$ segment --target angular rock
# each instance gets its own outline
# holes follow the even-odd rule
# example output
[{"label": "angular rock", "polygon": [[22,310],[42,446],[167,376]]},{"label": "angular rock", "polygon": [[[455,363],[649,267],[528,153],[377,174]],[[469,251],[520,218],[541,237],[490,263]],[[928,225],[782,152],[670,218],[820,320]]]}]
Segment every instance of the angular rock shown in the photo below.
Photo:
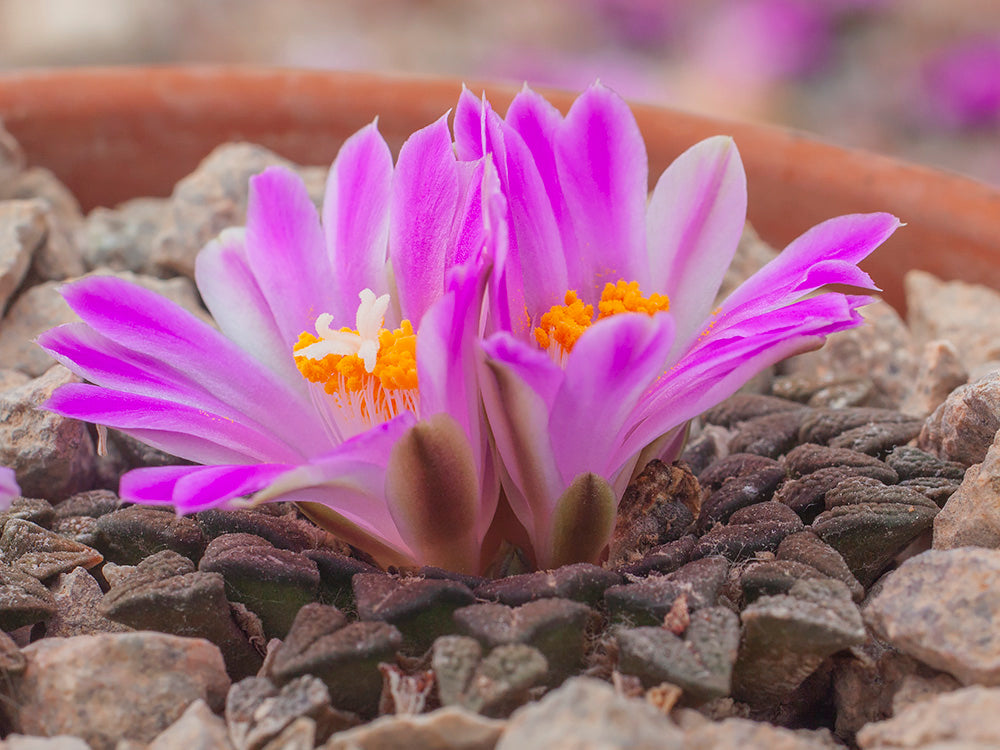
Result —
[{"label": "angular rock", "polygon": [[24,152],[17,140],[0,124],[0,193],[4,190],[15,177],[25,168],[26,160]]},{"label": "angular rock", "polygon": [[247,534],[229,534],[215,538],[208,546],[199,563],[199,571],[220,573],[225,578],[227,599],[241,602],[260,617],[265,633],[269,637],[285,637],[296,614],[303,605],[316,600],[320,581],[319,571],[315,563],[300,553],[278,549],[262,538]]},{"label": "angular rock", "polygon": [[645,702],[621,696],[607,683],[590,678],[577,677],[571,679],[539,701],[515,711],[495,750],[521,750],[528,748],[628,748],[632,750],[680,750],[685,747],[683,732],[654,707]]},{"label": "angular rock", "polygon": [[189,517],[177,516],[168,510],[134,505],[101,516],[97,519],[98,547],[110,561],[120,564],[135,564],[151,555],[164,550],[171,550],[194,561],[200,560],[207,543],[198,524]]},{"label": "angular rock", "polygon": [[22,571],[5,564],[0,564],[0,630],[11,632],[23,626],[33,624],[47,619],[55,612],[55,604],[51,592],[34,577]]},{"label": "angular rock", "polygon": [[511,576],[489,582],[477,588],[474,593],[477,598],[495,601],[511,606],[518,606],[536,599],[552,597],[568,599],[591,605],[599,603],[606,589],[621,582],[621,574],[587,563],[578,563],[563,566],[553,570]]},{"label": "angular rock", "polygon": [[692,522],[700,504],[700,490],[697,479],[685,465],[668,466],[658,459],[650,462],[628,487],[619,505],[609,553],[609,565],[638,561],[650,548],[676,540],[685,534]]},{"label": "angular rock", "polygon": [[455,610],[453,617],[461,632],[476,639],[487,648],[518,643],[534,647],[546,658],[549,670],[548,681],[553,684],[558,684],[580,666],[584,656],[589,624],[596,619],[596,613],[584,604],[562,599],[548,598],[526,603],[516,608],[494,603],[475,604]]},{"label": "angular rock", "polygon": [[904,276],[909,325],[916,343],[920,345],[936,340],[947,340],[953,344],[964,367],[970,370],[982,363],[1000,358],[1000,337],[991,322],[1000,314],[1000,296],[996,291],[985,286],[958,281],[943,281],[924,271],[910,270]]},{"label": "angular rock", "polygon": [[45,631],[46,637],[68,637],[106,632],[130,632],[132,628],[103,616],[100,612],[99,606],[104,594],[97,580],[83,568],[76,568],[71,571],[60,575],[52,589],[55,605],[55,612],[46,624]]},{"label": "angular rock", "polygon": [[152,261],[152,248],[154,240],[161,230],[169,212],[169,201],[161,198],[136,198],[121,204],[114,209],[99,207],[90,212],[78,233],[78,241],[83,259],[88,268],[107,267],[117,271],[127,270],[143,274],[156,275],[156,269]]},{"label": "angular rock", "polygon": [[650,688],[664,682],[679,686],[690,701],[699,703],[728,695],[740,638],[739,618],[726,607],[709,607],[698,610],[691,615],[689,624],[682,637],[663,627],[619,628],[614,632],[619,651],[618,668],[622,673],[637,676],[645,687]]},{"label": "angular rock", "polygon": [[44,582],[49,579],[78,567],[89,569],[103,562],[103,557],[97,550],[63,537],[29,521],[14,518],[7,520],[0,535],[0,560]]},{"label": "angular rock", "polygon": [[260,653],[236,619],[225,596],[225,585],[221,575],[213,573],[191,572],[164,575],[163,565],[152,571],[146,561],[137,566],[135,572],[111,588],[102,600],[99,610],[103,616],[140,630],[152,630],[182,636],[203,638],[217,645],[232,676],[243,677],[256,672],[262,661]]},{"label": "angular rock", "polygon": [[1000,548],[1000,436],[990,447],[982,463],[970,467],[957,491],[952,494],[934,520],[933,548],[938,549],[949,549],[966,546]]},{"label": "angular rock", "polygon": [[624,621],[636,625],[660,625],[672,609],[678,598],[683,597],[688,611],[693,612],[701,608],[714,606],[729,572],[729,561],[719,555],[691,561],[673,573],[666,575],[653,575],[638,582],[609,587],[605,592],[605,602],[610,617],[616,621]]},{"label": "angular rock", "polygon": [[961,750],[976,750],[1000,746],[1000,689],[973,686],[936,696],[907,708],[888,720],[867,725],[858,732],[857,741],[862,750],[880,750],[884,748],[933,748]]},{"label": "angular rock", "polygon": [[787,410],[754,418],[738,425],[730,442],[730,450],[736,453],[750,453],[775,458],[779,457],[799,443],[798,436],[802,422],[812,412],[807,407],[794,410]]},{"label": "angular rock", "polygon": [[818,387],[812,390],[806,402],[809,407],[840,409],[872,405],[885,402],[880,398],[874,382],[869,377],[855,378],[847,378],[836,378],[831,381],[826,379],[818,381]]},{"label": "angular rock", "polygon": [[60,500],[78,492],[90,489],[95,472],[95,450],[86,424],[39,408],[59,385],[82,382],[79,378],[61,365],[54,365],[43,375],[22,386],[0,393],[0,464],[14,468],[24,496]]},{"label": "angular rock", "polygon": [[919,367],[915,382],[900,407],[901,411],[924,419],[944,402],[953,390],[967,383],[969,375],[953,343],[947,340],[936,340],[925,343],[919,362]]},{"label": "angular rock", "polygon": [[735,394],[718,405],[707,410],[701,417],[705,423],[727,427],[732,427],[737,424],[756,418],[783,412],[797,412],[802,410],[802,405],[794,401],[773,396],[754,394]]},{"label": "angular rock", "polygon": [[753,721],[741,718],[727,718],[718,722],[702,720],[686,732],[684,740],[686,750],[838,750],[842,747],[830,734],[828,730],[789,729],[761,721]]},{"label": "angular rock", "polygon": [[705,530],[717,523],[726,523],[736,511],[748,506],[771,500],[777,488],[785,478],[785,469],[776,462],[771,466],[767,466],[758,470],[727,479],[709,495],[703,504],[698,519],[698,529]]},{"label": "angular rock", "polygon": [[405,747],[414,750],[493,750],[505,727],[505,722],[480,716],[458,706],[447,706],[426,714],[416,715],[385,716],[363,726],[338,733],[321,746],[322,750],[386,750]]},{"label": "angular rock", "polygon": [[45,229],[44,208],[40,203],[33,201],[1,201],[0,206],[0,316],[6,308],[8,302],[20,285],[30,266],[33,255],[44,239]]},{"label": "angular rock", "polygon": [[301,608],[285,641],[274,654],[268,669],[268,675],[276,684],[283,685],[302,675],[311,674],[323,680],[329,690],[333,707],[370,717],[376,711],[382,689],[382,677],[378,669],[379,662],[392,662],[402,643],[402,636],[396,628],[384,622],[360,622],[347,625],[344,616],[334,608],[318,604],[309,604]]},{"label": "angular rock", "polygon": [[914,489],[900,486],[886,486],[870,478],[860,477],[842,481],[826,495],[827,510],[816,518],[810,528],[820,538],[839,552],[854,575],[865,587],[869,586],[888,565],[894,557],[923,532],[930,528],[938,509],[934,502]]},{"label": "angular rock", "polygon": [[783,538],[804,528],[802,521],[794,511],[781,503],[767,501],[745,507],[733,513],[727,526],[717,526],[701,536],[692,554],[694,558],[721,555],[734,562],[750,559],[761,551],[774,551]]},{"label": "angular rock", "polygon": [[862,644],[865,639],[865,631],[861,616],[845,585],[832,579],[799,581],[784,595],[762,597],[741,611],[742,640],[733,675],[733,696],[755,707],[773,706],[793,692],[830,655],[840,650]]},{"label": "angular rock", "polygon": [[879,592],[867,605],[864,612],[866,621],[880,637],[896,648],[931,666],[951,674],[965,684],[1000,685],[1000,633],[994,625],[1000,617],[1000,588],[995,584],[1000,578],[1000,551],[968,547],[949,550],[932,550],[907,560],[885,579]]},{"label": "angular rock", "polygon": [[452,616],[456,609],[474,603],[474,597],[471,591],[464,585],[454,581],[410,578],[397,579],[384,574],[359,573],[354,576],[353,583],[359,618],[368,621],[377,620],[392,624],[402,633],[405,644],[419,654],[425,651],[438,636],[455,633],[455,626]]},{"label": "angular rock", "polygon": [[247,143],[228,143],[218,147],[204,159],[195,171],[177,183],[170,200],[170,210],[162,229],[153,242],[152,259],[155,268],[162,272],[185,275],[194,278],[194,258],[204,245],[227,227],[244,226],[249,178],[271,166],[277,165],[291,167],[290,163],[263,147]]},{"label": "angular rock", "polygon": [[5,738],[3,747],[7,750],[92,750],[91,746],[79,738],[66,735],[58,735],[51,737],[41,737],[24,735],[12,733]]},{"label": "angular rock", "polygon": [[[229,685],[222,657],[217,648],[207,641],[150,632],[81,636],[63,639],[44,638],[24,648],[28,668],[15,678],[12,688],[19,698],[11,713],[15,731],[43,735],[68,734],[82,738],[95,750],[113,750],[120,739],[149,742],[181,716],[187,706],[195,700],[202,699],[214,710],[221,710]],[[127,685],[127,698],[121,691]]]},{"label": "angular rock", "polygon": [[955,389],[948,397],[926,420],[917,441],[917,446],[946,460],[958,462],[966,466],[982,462],[1000,427],[1000,369],[968,384]]},{"label": "angular rock", "polygon": [[229,740],[229,735],[225,722],[211,710],[205,700],[197,699],[186,708],[179,718],[153,739],[146,750],[175,750],[180,747],[189,750],[235,750]]}]

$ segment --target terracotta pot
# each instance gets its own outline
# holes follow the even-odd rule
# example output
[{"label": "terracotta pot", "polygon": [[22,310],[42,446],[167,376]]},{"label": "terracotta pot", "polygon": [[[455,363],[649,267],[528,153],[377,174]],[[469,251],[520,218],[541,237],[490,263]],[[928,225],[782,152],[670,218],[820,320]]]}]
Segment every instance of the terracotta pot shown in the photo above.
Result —
[{"label": "terracotta pot", "polygon": [[[30,163],[51,168],[73,191],[86,209],[141,195],[164,195],[218,143],[239,139],[260,143],[300,163],[330,163],[343,139],[378,115],[380,130],[395,149],[411,131],[429,123],[454,106],[462,84],[456,80],[410,79],[350,73],[239,68],[125,68],[21,72],[0,77],[0,118],[25,149]],[[958,278],[1000,287],[1000,191],[972,180],[862,152],[839,148],[785,129],[713,119],[646,104],[633,107],[646,140],[652,180],[682,151],[701,138],[721,133],[734,136],[747,167],[750,199],[749,218],[763,237],[779,247],[815,223],[842,213],[883,210],[896,213],[907,225],[867,262],[867,268],[895,307],[902,306],[902,273],[909,268],[923,268],[943,278]],[[472,91],[484,90],[502,113],[517,87],[469,81]],[[553,103],[565,110],[575,95],[546,91]]]}]

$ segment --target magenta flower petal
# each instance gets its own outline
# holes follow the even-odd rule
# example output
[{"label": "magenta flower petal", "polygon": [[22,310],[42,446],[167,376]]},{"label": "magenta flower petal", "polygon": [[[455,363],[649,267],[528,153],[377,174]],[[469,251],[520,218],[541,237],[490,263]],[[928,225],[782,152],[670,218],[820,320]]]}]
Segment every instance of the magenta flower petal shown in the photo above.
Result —
[{"label": "magenta flower petal", "polygon": [[9,508],[12,500],[20,495],[20,490],[13,470],[7,467],[0,467],[0,510]]},{"label": "magenta flower petal", "polygon": [[390,206],[390,244],[392,261],[402,316],[416,322],[440,295],[443,287],[445,270],[450,257],[456,208],[462,199],[463,187],[454,155],[446,115],[433,124],[411,135],[401,148],[393,181]]},{"label": "magenta flower petal", "polygon": [[[292,467],[287,465],[266,464],[210,466],[173,466],[136,469],[122,476],[119,493],[124,501],[148,504],[173,504],[179,513],[192,513],[211,508],[225,508],[232,505],[230,501],[252,493],[265,487]],[[236,508],[247,503],[237,503]]]},{"label": "magenta flower petal", "polygon": [[616,445],[621,439],[620,433],[637,401],[663,371],[673,340],[673,321],[669,315],[628,314],[616,316],[599,322],[580,339],[566,360],[564,381],[552,404],[549,429],[563,481],[568,486],[579,474],[593,472],[612,482],[619,466],[608,464]]},{"label": "magenta flower petal", "polygon": [[277,374],[294,390],[305,396],[306,384],[288,356],[289,346],[282,334],[248,262],[244,242],[246,233],[240,229],[230,229],[223,232],[218,239],[209,243],[196,257],[195,276],[201,296],[223,334]]},{"label": "magenta flower petal", "polygon": [[[272,167],[250,179],[245,246],[250,267],[271,310],[282,336],[290,348],[303,330],[312,330],[317,316],[327,310],[325,301],[336,285],[318,215],[302,180],[288,169]],[[353,317],[345,321],[336,321],[338,325],[353,324]]]},{"label": "magenta flower petal", "polygon": [[869,289],[876,289],[869,276],[857,268],[857,264],[890,236],[901,224],[895,216],[883,213],[847,215],[828,220],[814,227],[788,245],[779,255],[734,291],[722,304],[719,318],[740,319],[797,299],[827,284],[842,284]]},{"label": "magenta flower petal", "polygon": [[173,370],[260,425],[266,425],[308,456],[309,446],[325,439],[321,422],[299,389],[291,387],[271,370],[217,331],[178,306],[154,293],[114,277],[90,277],[64,287],[63,295],[70,307],[95,331],[121,347],[163,365],[164,376]]},{"label": "magenta flower petal", "polygon": [[689,149],[675,160],[660,177],[650,200],[647,216],[647,227],[650,264],[649,290],[663,290],[668,296],[677,328],[676,345],[686,345],[709,313],[726,271],[732,260],[745,224],[747,199],[745,174],[739,154],[732,139],[720,136],[703,141]]},{"label": "magenta flower petal", "polygon": [[331,308],[325,311],[333,315],[335,320],[351,322],[357,308],[358,292],[369,287],[377,296],[389,292],[386,270],[389,224],[389,204],[393,169],[392,156],[374,122],[353,135],[344,143],[329,173],[323,209],[323,223],[336,289],[327,291],[325,298],[330,300]]},{"label": "magenta flower petal", "polygon": [[205,463],[248,463],[256,461],[299,461],[302,457],[270,433],[200,409],[183,405],[172,401],[121,392],[85,384],[66,384],[57,389],[45,404],[45,408],[65,416],[117,428],[157,448],[185,459]]},{"label": "magenta flower petal", "polygon": [[620,279],[645,280],[650,276],[646,251],[645,215],[647,192],[647,164],[644,144],[636,123],[624,101],[605,87],[595,84],[575,101],[560,128],[555,153],[560,182],[576,235],[576,247],[566,249],[570,288],[577,289],[584,302],[596,303],[604,283]]}]

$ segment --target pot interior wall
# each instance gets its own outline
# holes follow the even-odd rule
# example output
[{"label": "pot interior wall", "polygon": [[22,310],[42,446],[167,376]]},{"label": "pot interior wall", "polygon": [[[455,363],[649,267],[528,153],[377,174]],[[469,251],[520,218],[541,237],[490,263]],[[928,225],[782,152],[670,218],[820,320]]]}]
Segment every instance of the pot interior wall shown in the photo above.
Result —
[{"label": "pot interior wall", "polygon": [[[453,106],[461,89],[460,81],[395,78],[349,73],[231,68],[124,68],[99,70],[37,71],[0,76],[0,118],[25,149],[30,164],[51,168],[77,196],[85,210],[142,195],[164,195],[216,145],[233,139],[257,142],[303,164],[328,164],[345,138],[377,116],[381,131],[395,151],[410,132],[431,122]],[[902,309],[902,276],[908,268],[923,268],[941,277],[974,281],[1000,289],[1000,191],[968,179],[866,153],[838,148],[780,128],[718,120],[641,104],[633,109],[648,144],[651,184],[674,157],[701,138],[722,133],[734,136],[746,166],[750,193],[749,218],[764,238],[779,248],[817,222],[847,212],[890,211],[907,223],[865,265],[892,305]],[[518,87],[468,82],[476,94],[485,89],[495,108],[502,113]],[[573,101],[570,93],[545,92],[564,112]]]}]

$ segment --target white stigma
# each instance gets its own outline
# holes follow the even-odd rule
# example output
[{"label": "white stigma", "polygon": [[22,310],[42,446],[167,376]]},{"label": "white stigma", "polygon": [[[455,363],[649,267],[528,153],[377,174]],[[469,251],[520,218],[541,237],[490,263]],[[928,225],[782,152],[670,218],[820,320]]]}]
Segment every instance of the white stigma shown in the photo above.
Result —
[{"label": "white stigma", "polygon": [[333,319],[331,314],[323,313],[316,319],[316,332],[321,340],[297,351],[295,356],[302,356],[309,359],[320,360],[331,354],[342,356],[356,355],[363,361],[367,372],[372,373],[375,367],[379,346],[379,337],[390,300],[388,293],[377,298],[372,290],[366,288],[359,293],[360,304],[356,316],[356,331],[332,330],[331,325]]}]

